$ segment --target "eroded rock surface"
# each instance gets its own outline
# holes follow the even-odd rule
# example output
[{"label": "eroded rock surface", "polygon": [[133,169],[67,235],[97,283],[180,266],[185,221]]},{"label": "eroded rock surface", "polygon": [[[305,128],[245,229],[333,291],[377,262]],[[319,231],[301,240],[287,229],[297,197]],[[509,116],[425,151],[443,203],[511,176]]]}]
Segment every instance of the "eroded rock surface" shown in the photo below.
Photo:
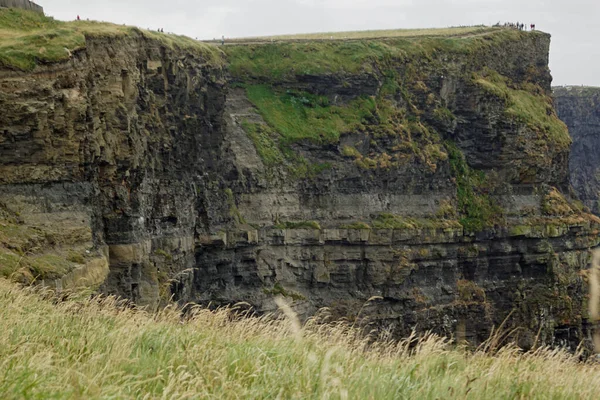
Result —
[{"label": "eroded rock surface", "polygon": [[110,273],[103,285],[106,291],[128,297],[144,305],[157,306],[161,295],[167,296],[168,277],[194,267],[196,226],[211,218],[210,208],[202,205],[211,196],[206,186],[223,143],[221,129],[225,94],[222,68],[214,66],[201,54],[173,50],[139,35],[119,39],[103,38],[88,39],[85,50],[78,52],[66,63],[38,67],[35,72],[28,74],[4,70],[0,74],[0,103],[3,111],[0,117],[0,180],[1,188],[0,201],[33,229],[46,233],[45,224],[64,235],[68,229],[80,229],[66,240],[58,238],[54,247],[81,245],[78,254],[88,259],[92,253],[104,253],[110,262]]},{"label": "eroded rock surface", "polygon": [[[111,270],[100,289],[155,308],[168,298],[216,305],[246,301],[261,313],[275,310],[274,295],[285,295],[303,318],[326,306],[338,317],[359,318],[398,335],[427,330],[479,342],[506,319],[524,348],[538,341],[575,345],[585,338],[586,326],[584,278],[592,247],[597,247],[599,222],[568,196],[568,163],[570,139],[552,106],[548,65],[548,34],[500,31],[476,37],[443,39],[251,45],[230,46],[221,60],[172,48],[136,35],[120,38],[88,38],[87,45],[68,62],[38,67],[33,73],[0,71],[0,198],[9,226],[30,227],[36,231],[79,229],[78,233],[50,244],[54,251],[78,245],[86,258],[107,258]],[[346,57],[349,50],[368,54],[354,65],[317,67],[301,62],[269,69],[274,54]],[[266,66],[266,70],[240,66],[240,60]],[[291,114],[299,123],[290,129]],[[0,241],[11,253],[17,250]],[[292,137],[297,130],[306,137]]]}]

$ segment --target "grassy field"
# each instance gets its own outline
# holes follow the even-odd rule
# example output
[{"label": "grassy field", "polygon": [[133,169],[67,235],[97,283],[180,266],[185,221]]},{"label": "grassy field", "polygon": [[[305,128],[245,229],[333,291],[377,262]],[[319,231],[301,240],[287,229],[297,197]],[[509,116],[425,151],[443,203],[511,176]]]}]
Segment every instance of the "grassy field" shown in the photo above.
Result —
[{"label": "grassy field", "polygon": [[235,319],[227,309],[216,312],[198,309],[184,322],[176,310],[167,309],[155,315],[122,307],[113,299],[74,300],[56,303],[43,296],[0,279],[0,399],[41,398],[123,398],[208,398],[267,399],[271,398],[392,399],[410,398],[419,399],[461,398],[484,399],[535,398],[543,399],[596,398],[600,390],[600,366],[581,363],[574,357],[562,352],[543,349],[525,355],[510,347],[496,352],[484,347],[474,353],[454,348],[436,337],[423,338],[418,343],[382,341],[372,343],[360,338],[350,327],[310,324],[301,328],[291,312],[283,305],[288,319],[270,322],[263,319]]},{"label": "grassy field", "polygon": [[205,44],[184,36],[165,34],[143,30],[133,27],[93,21],[83,21],[61,22],[34,12],[2,8],[0,12],[0,67],[9,68],[27,71],[32,70],[37,64],[59,62],[69,59],[72,52],[84,48],[86,43],[86,37],[121,37],[138,35],[158,42],[168,47],[191,50],[203,55],[213,62],[221,62],[220,51],[213,46]]},{"label": "grassy field", "polygon": [[468,27],[429,28],[423,29],[404,29],[382,30],[372,30],[339,32],[327,32],[298,34],[280,35],[253,37],[237,38],[227,39],[228,43],[279,40],[315,40],[364,39],[387,38],[433,36],[444,37],[474,35],[483,34],[499,30],[502,28],[498,28],[483,26],[472,26]]}]

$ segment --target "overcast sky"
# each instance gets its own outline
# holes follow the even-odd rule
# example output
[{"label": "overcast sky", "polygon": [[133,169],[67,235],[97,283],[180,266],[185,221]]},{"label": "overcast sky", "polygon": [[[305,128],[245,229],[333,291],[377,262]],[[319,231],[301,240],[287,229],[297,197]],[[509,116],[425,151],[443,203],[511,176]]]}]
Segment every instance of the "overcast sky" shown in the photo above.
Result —
[{"label": "overcast sky", "polygon": [[600,86],[600,1],[596,0],[169,0],[165,1],[153,0],[35,0],[45,7],[46,14],[62,20],[74,19],[79,14],[83,18],[107,21],[154,29],[161,28],[167,31],[205,39],[217,38],[222,36],[233,37],[297,33],[407,28],[440,27],[481,24],[491,25],[499,21],[521,21],[527,23],[536,23],[538,29],[552,34],[550,63],[555,85],[585,85]]}]

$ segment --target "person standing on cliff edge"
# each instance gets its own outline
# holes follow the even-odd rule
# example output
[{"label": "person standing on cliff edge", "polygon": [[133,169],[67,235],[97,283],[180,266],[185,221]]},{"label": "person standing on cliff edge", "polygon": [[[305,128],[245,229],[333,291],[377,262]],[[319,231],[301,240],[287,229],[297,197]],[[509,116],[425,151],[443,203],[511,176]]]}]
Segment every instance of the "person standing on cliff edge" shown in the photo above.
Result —
[{"label": "person standing on cliff edge", "polygon": [[80,21],[80,17],[81,16],[77,15],[77,21]]}]

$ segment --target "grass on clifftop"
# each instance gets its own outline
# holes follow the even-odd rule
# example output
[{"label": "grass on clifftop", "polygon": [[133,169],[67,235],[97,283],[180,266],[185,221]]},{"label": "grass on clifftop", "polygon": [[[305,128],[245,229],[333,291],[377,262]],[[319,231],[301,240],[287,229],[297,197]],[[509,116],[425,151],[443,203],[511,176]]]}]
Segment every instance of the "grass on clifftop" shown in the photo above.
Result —
[{"label": "grass on clifftop", "polygon": [[0,279],[0,399],[40,398],[68,399],[73,398],[97,399],[182,398],[263,399],[267,398],[338,399],[446,399],[450,398],[495,399],[529,398],[534,399],[596,398],[600,390],[600,366],[578,362],[576,357],[563,352],[542,349],[525,355],[513,348],[493,352],[482,350],[472,353],[455,349],[442,340],[432,337],[410,342],[370,341],[363,339],[349,327],[309,324],[302,329],[289,310],[289,319],[276,322],[259,319],[238,319],[225,310],[214,312],[196,308],[191,318],[182,321],[181,315],[173,309],[167,309],[155,315],[118,306],[114,299],[72,300],[55,304],[39,295]]},{"label": "grass on clifftop", "polygon": [[0,67],[29,71],[33,69],[38,63],[50,63],[68,60],[72,52],[85,47],[86,37],[121,37],[138,35],[158,41],[166,47],[184,49],[197,52],[213,62],[221,62],[220,51],[214,47],[194,40],[184,36],[163,34],[142,30],[137,28],[93,21],[78,21],[66,22],[58,21],[38,13],[23,10],[0,8]]},{"label": "grass on clifftop", "polygon": [[471,26],[469,27],[429,28],[417,29],[402,29],[380,30],[349,31],[345,32],[329,32],[282,35],[263,37],[234,39],[234,41],[249,41],[254,39],[271,40],[269,39],[280,40],[315,40],[342,39],[364,39],[383,38],[406,37],[417,37],[432,36],[447,37],[480,34],[498,30],[497,28],[482,26]]},{"label": "grass on clifftop", "polygon": [[295,78],[296,76],[346,73],[351,74],[376,72],[382,63],[393,61],[397,64],[420,58],[429,59],[438,52],[444,52],[450,54],[470,54],[479,49],[493,47],[507,40],[517,40],[527,35],[544,34],[533,32],[524,32],[512,29],[492,28],[483,29],[478,33],[428,35],[396,36],[372,38],[361,38],[357,40],[324,40],[304,41],[284,40],[276,42],[252,42],[253,39],[233,41],[234,45],[223,47],[230,64],[229,68],[233,78],[243,81],[250,79],[272,82]]}]

